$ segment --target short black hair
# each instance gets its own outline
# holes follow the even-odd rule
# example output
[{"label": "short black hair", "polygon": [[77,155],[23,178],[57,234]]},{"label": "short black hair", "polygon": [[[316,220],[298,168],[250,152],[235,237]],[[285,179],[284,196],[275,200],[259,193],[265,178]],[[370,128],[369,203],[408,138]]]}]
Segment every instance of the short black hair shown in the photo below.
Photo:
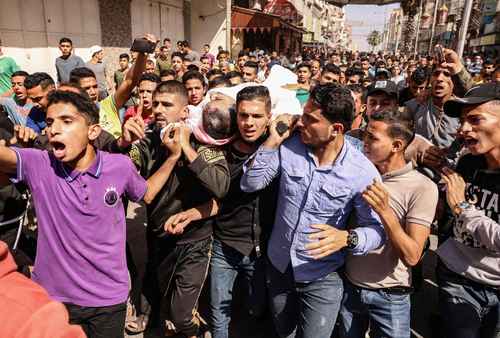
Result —
[{"label": "short black hair", "polygon": [[254,61],[246,61],[244,65],[244,67],[245,67],[253,68],[257,74],[258,70],[258,63]]},{"label": "short black hair", "polygon": [[177,95],[181,98],[182,102],[186,105],[188,104],[188,94],[186,89],[184,85],[181,83],[175,80],[168,80],[170,81],[161,82],[157,87],[154,93],[154,94],[167,93]]},{"label": "short black hair", "polygon": [[119,59],[123,59],[122,58],[129,60],[130,58],[129,54],[127,53],[123,53],[119,55]]},{"label": "short black hair", "polygon": [[68,91],[55,90],[48,95],[48,107],[54,104],[61,103],[67,103],[72,105],[76,108],[77,112],[83,116],[89,125],[99,124],[99,111],[96,105],[86,97],[72,92]]},{"label": "short black hair", "polygon": [[205,59],[210,60],[210,58],[206,55],[202,55],[200,58],[200,62]]},{"label": "short black hair", "polygon": [[232,71],[228,72],[225,76],[225,78],[229,80],[230,79],[238,77],[242,79],[242,74],[240,72],[236,71]]},{"label": "short black hair", "polygon": [[163,43],[167,42],[171,42],[171,39],[169,38],[164,38],[163,41]]},{"label": "short black hair", "polygon": [[424,69],[420,67],[418,67],[412,74],[410,78],[411,81],[418,85],[421,85],[425,83],[429,80],[429,73]]},{"label": "short black hair", "polygon": [[200,68],[195,64],[189,64],[187,67],[187,71],[195,71],[199,72],[200,70]]},{"label": "short black hair", "polygon": [[180,52],[175,52],[171,54],[171,59],[172,61],[174,57],[179,57],[183,62],[184,60],[184,54]]},{"label": "short black hair", "polygon": [[300,68],[304,68],[304,67],[308,69],[311,73],[311,65],[309,63],[304,62],[300,63],[299,66],[298,64],[296,68],[297,72]]},{"label": "short black hair", "polygon": [[211,48],[210,47],[210,45],[209,44],[205,44],[202,46],[207,47]]},{"label": "short black hair", "polygon": [[350,84],[346,86],[346,88],[357,94],[361,94],[361,99],[363,103],[366,103],[367,95],[367,89],[361,84]]},{"label": "short black hair", "polygon": [[80,95],[81,95],[89,100],[91,100],[88,94],[79,84],[68,82],[63,82],[59,84],[58,89],[58,90],[63,91],[69,91],[60,88],[68,87],[72,88],[78,91]]},{"label": "short black hair", "polygon": [[413,140],[415,136],[414,121],[409,112],[405,109],[400,109],[396,107],[392,109],[386,110],[382,112],[376,112],[370,115],[370,120],[382,122],[388,125],[387,131],[389,136],[394,139],[394,138],[398,138],[402,139],[405,143],[405,149]]},{"label": "short black hair", "polygon": [[355,67],[350,67],[352,68],[348,68],[345,73],[346,77],[357,76],[359,76],[361,81],[363,80],[364,76],[365,75],[363,70],[359,68]]},{"label": "short black hair", "polygon": [[349,89],[333,84],[327,84],[323,85],[318,85],[313,88],[310,95],[310,99],[315,105],[319,107],[323,116],[332,123],[341,123],[344,128],[344,133],[350,130],[354,116],[354,101],[351,93]]},{"label": "short black hair", "polygon": [[92,78],[96,79],[95,73],[90,69],[86,67],[80,67],[73,69],[70,73],[70,82],[79,84],[81,79],[86,78]]},{"label": "short black hair", "polygon": [[326,64],[323,68],[321,74],[330,73],[337,74],[335,75],[340,75],[341,73],[340,67],[337,66],[333,64],[328,63],[330,64]]},{"label": "short black hair", "polygon": [[222,75],[218,75],[210,81],[209,80],[208,89],[209,90],[213,88],[220,87],[222,84],[223,86],[224,87],[231,87],[231,83],[229,81],[226,77]]},{"label": "short black hair", "polygon": [[176,74],[174,70],[169,68],[170,69],[164,69],[160,71],[160,78],[166,76],[174,76],[175,78]]},{"label": "short black hair", "polygon": [[264,102],[267,113],[271,112],[272,105],[269,91],[267,87],[258,85],[260,86],[252,86],[246,87],[239,91],[236,98],[236,106],[238,110],[240,102],[245,101],[251,101],[255,100]]},{"label": "short black hair", "polygon": [[69,43],[72,47],[73,43],[72,40],[70,38],[66,37],[62,37],[59,41],[59,44],[65,43]]},{"label": "short black hair", "polygon": [[40,85],[43,90],[44,90],[51,85],[55,85],[54,81],[50,75],[44,72],[37,72],[30,75],[29,75],[25,78],[24,85],[26,89],[31,89],[39,85]]},{"label": "short black hair", "polygon": [[190,70],[183,75],[182,80],[182,81],[184,85],[186,84],[188,80],[196,79],[200,81],[203,86],[206,87],[205,77],[198,71],[194,70]]},{"label": "short black hair", "polygon": [[11,78],[19,76],[28,77],[29,75],[29,73],[25,71],[20,70],[15,72],[11,75]]},{"label": "short black hair", "polygon": [[209,78],[214,75],[218,75],[222,76],[225,74],[219,69],[214,68],[207,72],[206,77]]},{"label": "short black hair", "polygon": [[141,75],[141,76],[138,83],[139,84],[144,81],[148,81],[156,83],[160,83],[161,81],[159,76],[153,73],[145,73]]}]

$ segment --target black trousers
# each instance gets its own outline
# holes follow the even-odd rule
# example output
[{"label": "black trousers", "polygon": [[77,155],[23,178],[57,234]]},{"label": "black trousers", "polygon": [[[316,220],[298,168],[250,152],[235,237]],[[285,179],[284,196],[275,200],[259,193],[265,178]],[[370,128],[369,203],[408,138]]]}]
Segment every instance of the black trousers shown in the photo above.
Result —
[{"label": "black trousers", "polygon": [[70,324],[80,325],[88,338],[123,338],[126,313],[126,303],[122,303],[115,305],[103,307],[86,307],[73,304],[65,303],[65,305],[69,313],[69,318]]},{"label": "black trousers", "polygon": [[157,270],[159,287],[161,295],[160,317],[161,323],[167,322],[169,327],[173,323],[173,328],[176,333],[181,333],[187,336],[197,335],[199,330],[200,324],[196,317],[198,301],[201,291],[207,276],[212,247],[212,237],[203,240],[191,243],[175,245],[163,259],[159,265]]}]

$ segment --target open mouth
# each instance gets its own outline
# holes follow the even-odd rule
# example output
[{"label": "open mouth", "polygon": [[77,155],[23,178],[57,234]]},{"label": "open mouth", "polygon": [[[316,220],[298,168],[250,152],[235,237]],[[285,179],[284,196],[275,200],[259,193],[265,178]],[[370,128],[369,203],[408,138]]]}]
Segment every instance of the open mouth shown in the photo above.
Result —
[{"label": "open mouth", "polygon": [[479,143],[478,140],[477,140],[473,138],[465,138],[464,142],[467,147],[471,147],[477,145]]},{"label": "open mouth", "polygon": [[61,159],[65,156],[66,152],[66,148],[65,144],[62,143],[57,141],[52,141],[50,143],[52,147],[53,153],[56,158]]}]

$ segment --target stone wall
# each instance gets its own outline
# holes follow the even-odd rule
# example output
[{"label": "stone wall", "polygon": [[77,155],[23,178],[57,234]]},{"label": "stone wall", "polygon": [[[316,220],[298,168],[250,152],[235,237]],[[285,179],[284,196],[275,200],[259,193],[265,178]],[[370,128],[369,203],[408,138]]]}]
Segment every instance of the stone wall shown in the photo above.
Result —
[{"label": "stone wall", "polygon": [[102,45],[105,47],[127,47],[131,45],[132,39],[130,0],[98,0],[101,26],[101,33]]}]

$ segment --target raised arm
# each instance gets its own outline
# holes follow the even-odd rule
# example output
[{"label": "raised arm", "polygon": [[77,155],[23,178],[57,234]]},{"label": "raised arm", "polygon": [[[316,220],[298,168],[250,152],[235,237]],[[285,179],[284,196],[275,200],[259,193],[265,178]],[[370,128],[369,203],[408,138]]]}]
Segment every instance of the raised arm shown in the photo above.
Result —
[{"label": "raised arm", "polygon": [[[147,54],[142,53],[138,53],[136,61],[132,67],[127,72],[123,81],[116,91],[114,95],[114,101],[118,111],[122,107],[129,98],[132,91],[138,83],[141,76],[144,72],[147,58]],[[147,34],[145,37],[148,40],[156,43],[156,38],[152,35]]]},{"label": "raised arm", "polygon": [[169,151],[169,155],[165,161],[161,166],[152,176],[147,179],[147,184],[148,188],[144,198],[145,203],[150,204],[161,190],[167,181],[171,174],[175,166],[181,155],[181,148],[179,140],[180,137],[178,128],[174,133],[174,137],[172,138],[169,137],[169,131],[164,134],[163,144],[167,147]]},{"label": "raised arm", "polygon": [[[269,128],[269,137],[256,152],[247,162],[244,166],[244,173],[240,182],[241,189],[246,192],[253,192],[263,189],[268,186],[279,173],[280,167],[280,146],[292,133],[296,118],[288,114],[284,114],[277,117],[271,124]],[[285,123],[289,128],[281,135],[276,130],[276,125],[280,122]]]}]

